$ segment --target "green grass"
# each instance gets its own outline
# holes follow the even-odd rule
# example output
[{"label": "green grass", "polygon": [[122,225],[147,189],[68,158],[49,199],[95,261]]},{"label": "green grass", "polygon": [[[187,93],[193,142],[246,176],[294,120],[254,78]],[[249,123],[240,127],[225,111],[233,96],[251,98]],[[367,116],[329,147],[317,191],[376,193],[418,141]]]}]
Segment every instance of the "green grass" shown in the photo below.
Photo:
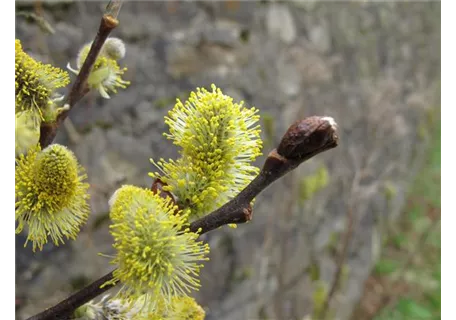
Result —
[{"label": "green grass", "polygon": [[[378,312],[374,320],[435,320],[440,319],[441,301],[441,235],[440,222],[429,232],[429,227],[434,221],[440,221],[441,163],[440,123],[433,134],[433,141],[426,164],[416,179],[410,194],[406,212],[400,220],[396,229],[389,237],[381,258],[374,268],[374,277],[392,291],[387,293],[395,297],[389,305]],[[415,252],[414,257],[403,273],[403,266],[411,252]],[[419,250],[414,249],[422,237],[423,231],[428,233],[425,241],[419,245]]]}]

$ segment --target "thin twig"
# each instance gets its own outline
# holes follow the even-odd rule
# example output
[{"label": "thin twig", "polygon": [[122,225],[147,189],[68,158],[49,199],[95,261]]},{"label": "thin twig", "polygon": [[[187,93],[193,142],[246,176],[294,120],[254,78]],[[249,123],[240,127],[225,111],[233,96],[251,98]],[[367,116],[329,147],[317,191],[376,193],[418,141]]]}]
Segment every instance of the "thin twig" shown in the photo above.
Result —
[{"label": "thin twig", "polygon": [[22,16],[29,20],[34,21],[40,28],[42,30],[50,34],[54,34],[55,30],[52,26],[45,18],[38,14],[33,12],[21,11],[19,11],[15,13],[17,17]]},{"label": "thin twig", "polygon": [[98,55],[105,41],[111,32],[120,22],[116,18],[121,5],[121,0],[117,0],[113,1],[110,1],[102,18],[100,24],[97,34],[92,44],[89,52],[82,66],[64,103],[65,108],[57,117],[54,123],[42,123],[40,130],[40,145],[42,149],[52,143],[57,133],[58,128],[67,117],[69,112],[75,105],[89,90],[87,84],[87,80],[89,76]]},{"label": "thin twig", "polygon": [[276,237],[276,242],[279,248],[278,256],[278,264],[276,272],[277,286],[273,301],[275,311],[275,316],[279,319],[286,318],[283,314],[283,307],[282,303],[284,300],[284,295],[285,293],[284,288],[286,284],[285,279],[287,275],[286,270],[287,268],[289,248],[288,244],[289,240],[288,234],[290,230],[290,224],[297,195],[298,189],[295,185],[296,183],[296,175],[288,175],[285,179],[289,181],[291,190],[289,194],[289,198],[285,206],[282,218],[281,220],[276,217],[276,224],[279,224],[277,232],[275,233]]},{"label": "thin twig", "polygon": [[[314,116],[298,121],[289,128],[282,139],[277,149],[272,150],[268,156],[258,176],[243,190],[237,196],[220,208],[202,218],[191,223],[189,228],[191,232],[203,234],[226,224],[243,223],[252,220],[252,208],[250,204],[255,197],[272,183],[307,160],[320,153],[336,147],[338,143],[335,123],[331,118]],[[53,307],[28,319],[29,320],[43,320],[64,319],[73,313],[75,309],[111,288],[117,284],[113,279],[114,270]],[[109,285],[102,286],[106,281],[111,281]]]},{"label": "thin twig", "polygon": [[319,318],[324,320],[329,310],[329,306],[332,299],[339,286],[345,259],[346,258],[350,242],[353,233],[354,217],[352,208],[350,207],[348,210],[347,218],[346,231],[344,236],[342,249],[340,253],[337,261],[337,265],[335,275],[329,292],[327,296],[323,306],[322,311]]}]

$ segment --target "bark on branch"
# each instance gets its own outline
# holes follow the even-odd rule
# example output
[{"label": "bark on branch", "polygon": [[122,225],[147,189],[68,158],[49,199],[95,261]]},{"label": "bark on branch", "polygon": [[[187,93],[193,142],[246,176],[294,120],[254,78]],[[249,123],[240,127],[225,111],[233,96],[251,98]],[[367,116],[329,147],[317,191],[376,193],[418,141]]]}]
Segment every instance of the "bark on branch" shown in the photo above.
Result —
[{"label": "bark on branch", "polygon": [[[243,190],[234,198],[223,206],[204,217],[190,224],[190,231],[203,234],[224,225],[234,223],[238,224],[252,220],[252,212],[251,201],[272,183],[297,167],[303,162],[324,151],[334,148],[338,145],[338,137],[336,131],[336,124],[333,119],[328,117],[313,116],[298,121],[289,128],[283,137],[278,147],[270,152],[258,176]],[[105,282],[113,280],[113,270],[109,273],[97,280],[58,304],[27,320],[38,320],[65,319],[69,318],[75,309],[115,286],[113,283],[101,287]]]}]

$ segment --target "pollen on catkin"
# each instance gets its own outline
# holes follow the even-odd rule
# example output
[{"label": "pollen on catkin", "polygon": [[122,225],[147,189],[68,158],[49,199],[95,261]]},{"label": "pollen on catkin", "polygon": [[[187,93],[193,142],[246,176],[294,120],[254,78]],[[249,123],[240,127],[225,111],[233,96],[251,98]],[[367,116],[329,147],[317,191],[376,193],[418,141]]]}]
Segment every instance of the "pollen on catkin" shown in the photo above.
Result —
[{"label": "pollen on catkin", "polygon": [[175,214],[176,207],[172,203],[149,190],[133,186],[124,186],[116,191],[111,203],[110,217],[112,221],[110,231],[114,239],[114,247],[117,253],[111,262],[118,267],[114,272],[114,280],[120,280],[122,286],[120,296],[134,300],[145,294],[145,299],[156,301],[158,297],[163,297],[169,304],[172,296],[181,295],[186,295],[193,290],[198,290],[200,286],[199,278],[199,271],[202,266],[201,262],[208,260],[209,246],[197,240],[198,234],[189,231],[187,223],[188,217],[180,212]]},{"label": "pollen on catkin", "polygon": [[83,168],[78,163],[74,154],[64,146],[53,144],[41,151],[38,146],[29,150],[26,156],[22,154],[16,159],[15,185],[16,207],[16,219],[18,223],[16,233],[21,232],[26,225],[28,233],[25,245],[31,240],[34,251],[37,247],[40,251],[48,241],[48,236],[56,246],[64,242],[64,238],[75,239],[82,224],[86,222],[89,214],[88,195],[88,184],[83,182],[86,178]]},{"label": "pollen on catkin", "polygon": [[135,312],[132,314],[131,319],[138,320],[204,320],[205,316],[205,310],[198,304],[194,298],[187,296],[173,296],[169,304],[162,298],[158,298],[153,309],[148,311],[147,305],[148,301],[138,301],[135,305]]},{"label": "pollen on catkin", "polygon": [[[122,75],[127,71],[127,68],[119,68],[118,60],[124,57],[126,51],[124,42],[117,38],[108,38],[105,42],[96,59],[87,81],[89,88],[97,90],[103,98],[110,99],[109,92],[117,93],[117,88],[122,88],[124,89],[131,83],[122,79]],[[77,69],[73,69],[68,63],[67,68],[75,74],[79,74],[81,68],[88,55],[92,43],[88,43],[81,48],[76,59],[76,65]]]},{"label": "pollen on catkin", "polygon": [[166,161],[162,159],[156,162],[152,161],[161,172],[149,173],[154,178],[159,178],[167,184],[166,191],[171,191],[178,199],[179,207],[190,209],[192,219],[204,216],[225,203],[236,195],[252,180],[259,170],[251,164],[261,154],[262,142],[260,136],[259,117],[257,109],[244,107],[243,102],[234,103],[232,98],[223,94],[220,89],[212,84],[212,92],[200,87],[190,94],[189,98],[184,104],[178,99],[175,106],[165,118],[165,123],[170,127],[170,133],[164,135],[180,148],[180,159]]},{"label": "pollen on catkin", "polygon": [[165,309],[161,309],[157,312],[163,319],[186,320],[204,320],[205,316],[205,312],[203,308],[196,302],[194,298],[190,297],[182,297],[173,297],[171,305],[171,308]]},{"label": "pollen on catkin", "polygon": [[99,302],[95,303],[91,301],[78,308],[74,313],[73,318],[80,319],[95,320],[99,319],[114,320],[204,320],[205,316],[205,310],[196,302],[194,298],[186,296],[173,296],[169,304],[163,297],[149,297],[145,295],[140,296],[134,301],[125,300],[119,297],[114,297],[110,298],[107,294]]},{"label": "pollen on catkin", "polygon": [[40,114],[41,120],[49,121],[54,120],[55,114],[54,106],[55,102],[61,100],[62,96],[56,93],[56,89],[64,87],[69,83],[69,76],[67,72],[48,64],[44,64],[33,59],[23,51],[20,40],[16,39],[15,44],[15,106],[16,113],[21,111],[32,110]]}]

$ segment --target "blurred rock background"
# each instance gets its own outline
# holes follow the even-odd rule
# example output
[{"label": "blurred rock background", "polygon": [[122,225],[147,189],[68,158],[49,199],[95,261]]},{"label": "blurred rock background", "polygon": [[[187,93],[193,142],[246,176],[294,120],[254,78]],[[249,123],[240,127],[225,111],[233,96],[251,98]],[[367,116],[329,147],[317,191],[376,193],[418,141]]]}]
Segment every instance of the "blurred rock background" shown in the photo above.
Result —
[{"label": "blurred rock background", "polygon": [[[16,299],[18,320],[30,316],[53,304],[111,270],[109,259],[96,254],[112,254],[107,198],[122,184],[152,185],[147,173],[155,170],[149,159],[176,157],[176,149],[161,134],[168,129],[162,120],[177,98],[185,99],[193,89],[214,83],[229,95],[261,110],[265,155],[277,144],[289,125],[299,118],[315,114],[333,116],[339,125],[340,145],[336,148],[316,157],[270,187],[256,199],[253,221],[236,229],[222,228],[205,236],[212,248],[211,257],[202,272],[202,288],[195,297],[205,307],[208,319],[302,319],[324,303],[333,284],[347,224],[351,217],[352,231],[337,290],[329,302],[329,313],[341,320],[349,319],[361,296],[364,284],[381,252],[384,229],[395,221],[404,206],[406,193],[426,154],[430,131],[440,109],[440,2],[398,2],[234,1],[166,1],[125,1],[119,16],[120,26],[111,34],[127,42],[127,54],[123,62],[128,68],[125,78],[133,83],[107,101],[92,92],[70,114],[73,127],[61,128],[56,141],[70,147],[87,170],[91,187],[92,215],[77,240],[60,247],[47,246],[45,251],[33,254],[30,247],[23,248],[24,238],[16,236]],[[47,20],[55,33],[49,34],[35,22],[20,15],[16,17],[16,37],[22,41],[24,49],[38,59],[62,68],[69,62],[74,65],[78,48],[94,38],[106,2],[60,1],[16,1],[16,12],[34,12]]]}]

